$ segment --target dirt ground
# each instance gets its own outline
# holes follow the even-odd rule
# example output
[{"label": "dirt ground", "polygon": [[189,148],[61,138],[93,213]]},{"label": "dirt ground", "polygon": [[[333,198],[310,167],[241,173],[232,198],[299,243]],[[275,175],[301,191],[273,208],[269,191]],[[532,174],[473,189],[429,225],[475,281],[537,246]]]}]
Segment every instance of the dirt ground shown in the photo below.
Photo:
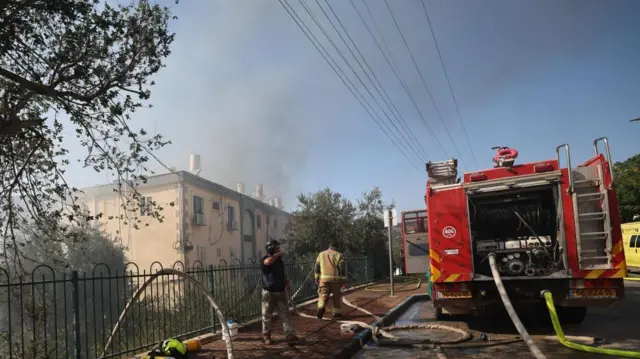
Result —
[{"label": "dirt ground", "polygon": [[[298,345],[290,346],[283,342],[283,329],[278,319],[273,326],[274,330],[272,336],[275,344],[267,346],[262,343],[261,328],[261,322],[240,329],[238,335],[233,341],[235,359],[250,358],[332,358],[344,350],[353,340],[353,334],[341,334],[339,323],[318,320],[295,316],[291,319],[301,341]],[[376,292],[359,289],[349,293],[346,297],[350,302],[367,310],[378,316],[381,316],[413,294],[426,294],[426,285],[416,289],[416,283],[397,285],[395,297],[390,297],[388,292]],[[223,340],[217,340],[205,346],[203,351],[199,355],[194,357],[199,359],[210,358],[226,358],[226,352]],[[355,320],[370,323],[374,321],[372,317],[343,305],[343,320]],[[316,304],[312,303],[300,310],[311,315],[315,315]],[[330,309],[325,315],[331,316]]]}]

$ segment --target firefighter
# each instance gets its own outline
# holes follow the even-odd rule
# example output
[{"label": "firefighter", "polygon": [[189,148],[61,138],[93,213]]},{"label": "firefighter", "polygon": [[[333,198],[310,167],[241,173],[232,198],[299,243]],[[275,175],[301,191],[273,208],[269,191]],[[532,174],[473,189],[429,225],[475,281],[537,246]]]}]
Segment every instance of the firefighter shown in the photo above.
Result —
[{"label": "firefighter", "polygon": [[263,257],[261,265],[263,290],[261,303],[262,321],[262,333],[264,343],[268,345],[272,344],[271,337],[272,314],[275,308],[283,324],[286,341],[293,344],[299,340],[295,333],[290,321],[287,292],[289,292],[291,288],[285,272],[285,265],[282,259],[282,253],[280,249],[280,243],[276,240],[270,240],[266,247],[267,255]]},{"label": "firefighter", "polygon": [[342,290],[346,289],[347,281],[347,270],[343,255],[336,250],[336,242],[332,241],[328,249],[320,253],[317,258],[315,265],[315,281],[318,288],[318,296],[319,294],[318,305],[317,318],[322,319],[326,309],[326,305],[331,294],[333,295],[333,316],[337,318],[342,316],[341,310]]}]

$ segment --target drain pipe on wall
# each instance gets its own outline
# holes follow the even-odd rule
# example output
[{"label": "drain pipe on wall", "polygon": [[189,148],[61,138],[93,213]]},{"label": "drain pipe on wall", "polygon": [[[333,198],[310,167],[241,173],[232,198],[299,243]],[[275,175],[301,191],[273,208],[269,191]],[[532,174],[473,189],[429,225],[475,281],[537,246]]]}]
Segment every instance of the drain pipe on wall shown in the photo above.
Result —
[{"label": "drain pipe on wall", "polygon": [[393,274],[394,276],[393,269],[393,262],[392,239],[392,234],[393,216],[393,212],[391,208],[389,208],[388,213],[388,225],[387,223],[388,231],[388,247],[390,278],[390,297],[394,297],[394,287]]},{"label": "drain pipe on wall", "polygon": [[181,253],[183,256],[183,262],[186,268],[188,268],[188,262],[187,255],[185,250],[184,231],[185,230],[184,225],[184,177],[178,173],[178,186],[179,208],[179,217],[178,221],[179,225],[179,241],[181,248]]}]

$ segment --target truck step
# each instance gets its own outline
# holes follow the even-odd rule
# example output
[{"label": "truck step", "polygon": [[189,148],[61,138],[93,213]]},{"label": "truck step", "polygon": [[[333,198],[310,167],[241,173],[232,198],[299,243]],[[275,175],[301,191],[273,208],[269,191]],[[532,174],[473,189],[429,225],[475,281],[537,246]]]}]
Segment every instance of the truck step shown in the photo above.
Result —
[{"label": "truck step", "polygon": [[581,266],[581,269],[584,270],[605,270],[612,269],[612,267],[610,263],[604,263],[600,264],[591,264],[583,266]]},{"label": "truck step", "polygon": [[585,180],[578,180],[574,181],[574,187],[577,188],[581,188],[590,187],[599,188],[600,184],[600,180],[598,179],[587,179]]},{"label": "truck step", "polygon": [[598,193],[593,193],[577,194],[576,196],[579,204],[580,203],[595,201],[599,201],[604,199],[604,194],[600,192],[596,192]]},{"label": "truck step", "polygon": [[608,238],[608,233],[606,232],[585,232],[587,233],[583,233],[579,234],[580,240],[583,241],[604,240]]},{"label": "truck step", "polygon": [[579,216],[579,220],[582,221],[587,221],[602,220],[606,217],[607,213],[605,212],[594,212],[590,213],[580,213]]},{"label": "truck step", "polygon": [[[602,249],[583,249],[579,252],[582,254],[583,253],[600,253],[605,254],[607,250],[608,249],[604,249],[600,248]],[[586,256],[589,258],[598,258],[600,257],[596,257]],[[607,258],[609,257],[604,257]]]}]

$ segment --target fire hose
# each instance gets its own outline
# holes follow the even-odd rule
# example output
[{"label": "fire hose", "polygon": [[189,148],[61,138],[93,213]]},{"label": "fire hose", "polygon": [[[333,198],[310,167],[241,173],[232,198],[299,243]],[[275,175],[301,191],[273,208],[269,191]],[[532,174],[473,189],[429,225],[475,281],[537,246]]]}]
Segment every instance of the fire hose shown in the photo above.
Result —
[{"label": "fire hose", "polygon": [[581,344],[573,342],[567,340],[562,329],[553,300],[553,297],[551,292],[544,290],[542,294],[545,300],[558,341],[563,345],[569,348],[585,352],[609,355],[620,357],[635,358],[640,358],[640,352],[605,348],[600,348]]},{"label": "fire hose", "polygon": [[502,301],[512,321],[521,337],[525,342],[536,359],[546,359],[546,356],[544,355],[533,341],[517,314],[507,294],[498,269],[494,253],[490,253],[488,257],[494,281],[496,285]]},{"label": "fire hose", "polygon": [[[542,294],[549,312],[550,318],[558,340],[563,345],[569,348],[585,352],[631,358],[640,358],[640,352],[628,351],[615,349],[594,347],[569,341],[563,331],[557,313],[553,299],[552,293],[545,289]],[[491,253],[488,257],[493,277],[501,298],[514,325],[534,356],[538,359],[546,358],[530,337],[524,326],[517,315],[507,294],[498,270],[495,258],[495,254]]]},{"label": "fire hose", "polygon": [[[353,304],[343,296],[341,301],[346,305],[370,316],[375,319],[376,324],[372,325],[359,321],[339,320],[335,322],[361,328],[368,329],[372,332],[372,339],[379,345],[397,345],[408,344],[407,342],[389,333],[396,330],[408,330],[419,329],[449,331],[459,334],[459,337],[453,340],[444,341],[437,341],[432,339],[428,339],[416,341],[411,341],[410,344],[430,344],[434,345],[447,344],[455,344],[464,342],[470,340],[472,337],[471,333],[462,329],[444,325],[436,324],[430,324],[408,325],[382,327],[383,323],[382,319],[369,311]],[[292,310],[299,316],[317,320],[318,318],[299,311],[294,303]],[[417,285],[413,290],[420,288],[422,280],[418,280]],[[300,290],[300,288],[291,298],[291,303]],[[331,321],[335,321],[330,318],[323,318],[320,320]],[[314,268],[308,273],[306,278],[309,278]],[[386,338],[386,340],[378,339],[380,337]]]},{"label": "fire hose", "polygon": [[[487,347],[514,343],[524,340],[537,359],[546,358],[534,343],[518,317],[512,305],[502,282],[496,263],[494,254],[489,254],[489,260],[494,280],[506,309],[522,339],[511,340],[465,345],[464,342],[470,340],[472,336],[468,331],[458,328],[437,324],[425,324],[382,327],[382,319],[363,308],[356,306],[343,297],[342,302],[346,305],[373,317],[376,321],[375,326],[359,321],[336,321],[340,323],[371,330],[373,340],[380,346],[403,346],[428,347],[438,349],[458,349]],[[123,310],[99,358],[104,358],[113,343],[113,339],[119,331],[126,315],[131,309],[134,302],[154,280],[163,275],[176,275],[190,282],[203,293],[215,311],[221,324],[227,353],[228,359],[234,359],[232,341],[224,315],[207,288],[190,276],[180,271],[169,268],[165,268],[150,276],[134,294]],[[542,291],[559,343],[569,348],[586,352],[633,358],[640,358],[640,352],[636,352],[605,348],[599,348],[580,344],[569,341],[562,330],[553,301],[552,294],[548,291]],[[389,333],[395,330],[409,330],[411,329],[429,329],[453,332],[459,334],[459,338],[446,341],[428,339],[420,340],[404,340]],[[313,271],[310,271],[301,285],[289,300],[293,305],[293,311],[300,316],[314,319],[318,318],[297,311],[297,306],[293,301]],[[438,357],[445,357],[440,351]],[[329,317],[322,320],[332,321]],[[422,284],[418,281],[418,287]]]},{"label": "fire hose", "polygon": [[[410,277],[405,277],[403,283],[406,284],[416,284],[415,288],[410,287],[408,288],[397,288],[399,289],[394,288],[394,291],[397,292],[412,291],[420,288],[422,284],[422,278]],[[364,288],[365,291],[374,292],[390,292],[390,284],[386,283],[382,284],[371,285]],[[397,278],[399,277],[394,277],[394,282]]]},{"label": "fire hose", "polygon": [[[170,268],[166,268],[156,272],[144,281],[126,305],[114,327],[99,358],[103,359],[113,343],[113,339],[116,337],[125,318],[128,313],[137,299],[151,283],[161,276],[168,275],[176,275],[188,281],[194,285],[196,289],[203,293],[215,311],[221,324],[227,353],[227,359],[234,359],[233,347],[230,332],[224,315],[211,294],[208,289],[195,279],[183,272]],[[378,341],[378,337],[382,336],[392,341],[399,341],[400,339],[388,332],[403,329],[430,329],[451,331],[459,334],[461,336],[455,340],[445,341],[424,340],[419,343],[440,344],[451,344],[460,343],[471,339],[471,334],[467,331],[457,328],[435,324],[430,324],[399,326],[393,326],[381,328],[382,322],[381,318],[363,308],[356,306],[343,297],[342,302],[346,305],[373,317],[376,321],[376,325],[370,325],[366,323],[358,321],[337,321],[338,323],[350,325],[371,330],[374,341]],[[314,319],[318,318],[297,311],[297,306],[293,300],[300,291],[314,269],[308,273],[302,284],[290,299],[294,312],[300,316]],[[332,321],[329,317],[322,319]]]},{"label": "fire hose", "polygon": [[231,337],[224,315],[215,301],[214,298],[206,287],[192,277],[183,272],[170,268],[166,268],[158,271],[145,280],[143,284],[138,289],[126,305],[113,329],[111,334],[104,348],[100,359],[104,358],[108,350],[111,346],[115,335],[118,333],[126,315],[131,309],[135,301],[154,280],[163,275],[176,275],[188,281],[195,286],[196,289],[203,293],[215,311],[222,326],[223,332],[227,335],[224,337],[228,359],[234,359]]}]

